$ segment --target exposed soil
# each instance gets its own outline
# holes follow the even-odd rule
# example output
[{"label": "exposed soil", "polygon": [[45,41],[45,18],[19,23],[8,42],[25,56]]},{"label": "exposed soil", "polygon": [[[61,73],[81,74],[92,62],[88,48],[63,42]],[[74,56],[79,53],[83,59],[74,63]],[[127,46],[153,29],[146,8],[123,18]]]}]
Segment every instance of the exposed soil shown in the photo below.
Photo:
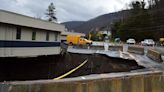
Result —
[{"label": "exposed soil", "polygon": [[85,59],[86,59],[90,60],[82,67],[78,70],[66,77],[73,77],[85,75],[94,74],[108,73],[119,72],[127,72],[133,70],[144,68],[145,67],[140,66],[139,67],[135,60],[126,60],[119,58],[114,58],[108,57],[104,55],[95,54],[91,55],[87,55],[77,54],[66,53],[65,55],[49,56],[44,56],[36,58],[0,58],[0,81],[6,81],[25,80],[34,80],[47,79],[51,79],[59,76],[67,72],[81,64]]}]

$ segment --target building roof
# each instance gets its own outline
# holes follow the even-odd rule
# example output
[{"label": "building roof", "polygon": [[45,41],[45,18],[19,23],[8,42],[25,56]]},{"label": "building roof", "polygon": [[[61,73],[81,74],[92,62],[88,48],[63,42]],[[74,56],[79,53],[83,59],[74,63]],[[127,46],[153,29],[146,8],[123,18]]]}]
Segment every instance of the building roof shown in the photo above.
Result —
[{"label": "building roof", "polygon": [[47,21],[45,20],[38,19],[23,15],[7,11],[3,10],[0,10],[0,22],[3,23],[11,24],[16,25],[22,26],[35,28],[49,30],[53,31],[57,31],[61,32],[65,30],[65,26],[61,24],[56,23]]},{"label": "building roof", "polygon": [[71,32],[64,31],[60,34],[64,36],[71,35],[76,35],[85,36],[85,34],[83,33]]}]

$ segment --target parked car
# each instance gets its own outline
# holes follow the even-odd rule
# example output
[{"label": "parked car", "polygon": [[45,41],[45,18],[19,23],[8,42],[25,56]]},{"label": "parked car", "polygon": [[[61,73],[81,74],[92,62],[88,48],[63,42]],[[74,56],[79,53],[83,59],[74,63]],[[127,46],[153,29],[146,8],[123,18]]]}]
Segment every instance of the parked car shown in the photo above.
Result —
[{"label": "parked car", "polygon": [[115,38],[114,42],[115,41],[117,43],[121,43],[121,42],[120,38]]},{"label": "parked car", "polygon": [[155,42],[151,39],[146,39],[143,41],[141,41],[141,45],[144,45],[151,46],[155,45]]},{"label": "parked car", "polygon": [[135,44],[136,43],[135,39],[130,38],[131,39],[129,39],[125,42],[128,44]]}]

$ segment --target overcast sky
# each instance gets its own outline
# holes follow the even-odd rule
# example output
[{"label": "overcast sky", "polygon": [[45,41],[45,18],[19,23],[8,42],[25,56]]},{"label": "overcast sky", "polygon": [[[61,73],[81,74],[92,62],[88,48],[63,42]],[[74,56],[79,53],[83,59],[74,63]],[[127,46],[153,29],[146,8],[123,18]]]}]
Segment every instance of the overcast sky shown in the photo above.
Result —
[{"label": "overcast sky", "polygon": [[116,11],[127,8],[126,6],[131,0],[0,0],[0,9],[6,10],[22,14],[29,16],[36,17],[40,17],[45,18],[45,16],[46,10],[48,6],[51,2],[53,2],[56,8],[56,17],[57,17],[59,22],[72,21],[85,21],[103,14]]}]

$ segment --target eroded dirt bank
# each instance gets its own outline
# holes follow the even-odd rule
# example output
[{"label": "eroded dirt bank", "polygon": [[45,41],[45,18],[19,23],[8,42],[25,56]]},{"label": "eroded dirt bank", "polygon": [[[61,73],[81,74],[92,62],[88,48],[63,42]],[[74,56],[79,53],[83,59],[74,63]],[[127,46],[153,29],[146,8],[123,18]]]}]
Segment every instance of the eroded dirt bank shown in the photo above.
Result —
[{"label": "eroded dirt bank", "polygon": [[88,59],[88,62],[82,67],[78,70],[66,77],[73,77],[85,75],[94,74],[108,73],[115,72],[127,72],[132,70],[144,68],[142,66],[138,66],[136,62],[133,60],[127,60],[115,58],[108,57],[104,55],[95,54],[91,55],[76,54],[66,53],[65,55],[49,56],[44,56],[36,58],[0,58],[0,81],[5,81],[26,80],[34,80],[47,79],[51,79],[59,76],[67,72],[76,67],[80,64],[86,59]]}]

